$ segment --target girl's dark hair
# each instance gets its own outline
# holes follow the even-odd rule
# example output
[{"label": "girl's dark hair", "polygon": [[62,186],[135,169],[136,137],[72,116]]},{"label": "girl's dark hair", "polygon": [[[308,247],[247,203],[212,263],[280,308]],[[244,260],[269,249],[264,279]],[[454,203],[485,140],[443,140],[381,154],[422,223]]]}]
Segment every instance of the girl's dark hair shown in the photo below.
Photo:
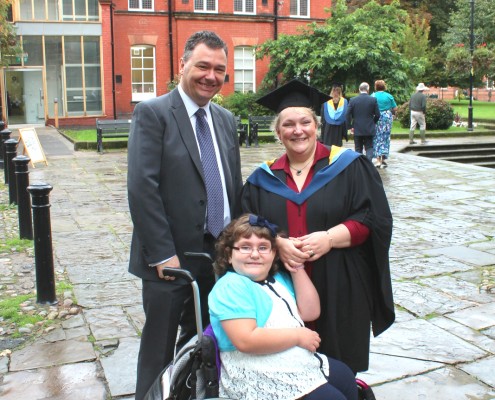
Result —
[{"label": "girl's dark hair", "polygon": [[[214,264],[214,271],[219,276],[223,276],[227,271],[230,266],[229,260],[232,255],[232,248],[237,241],[242,238],[250,238],[253,234],[259,237],[270,241],[272,249],[277,250],[276,241],[273,231],[267,227],[258,225],[253,225],[249,222],[255,217],[251,214],[244,214],[240,217],[230,222],[224,229],[215,244],[216,254],[216,260]],[[274,273],[278,270],[277,257],[276,256],[271,269],[270,274]]]}]

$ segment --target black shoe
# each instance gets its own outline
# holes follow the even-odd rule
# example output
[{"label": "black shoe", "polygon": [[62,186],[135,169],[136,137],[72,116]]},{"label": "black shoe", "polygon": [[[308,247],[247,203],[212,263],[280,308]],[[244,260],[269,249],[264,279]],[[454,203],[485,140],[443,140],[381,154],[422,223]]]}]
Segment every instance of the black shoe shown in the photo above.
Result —
[{"label": "black shoe", "polygon": [[412,140],[411,139],[409,143],[411,145],[416,144],[418,143]]}]

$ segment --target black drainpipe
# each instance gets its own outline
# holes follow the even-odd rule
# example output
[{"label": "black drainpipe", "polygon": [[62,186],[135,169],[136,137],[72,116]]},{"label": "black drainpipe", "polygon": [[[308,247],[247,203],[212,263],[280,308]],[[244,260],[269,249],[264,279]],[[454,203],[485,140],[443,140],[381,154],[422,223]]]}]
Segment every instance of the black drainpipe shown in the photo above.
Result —
[{"label": "black drainpipe", "polygon": [[113,113],[113,118],[117,120],[116,107],[116,102],[115,73],[115,65],[114,42],[114,37],[113,14],[114,5],[113,1],[110,5],[110,15],[111,37],[111,44],[112,52],[111,50],[112,60],[112,91]]},{"label": "black drainpipe", "polygon": [[278,0],[274,0],[274,40],[277,40],[278,38]]},{"label": "black drainpipe", "polygon": [[169,19],[169,46],[170,68],[170,81],[173,82],[174,80],[174,65],[173,46],[172,19],[172,6],[171,1],[168,1],[168,5],[169,7],[168,11]]}]

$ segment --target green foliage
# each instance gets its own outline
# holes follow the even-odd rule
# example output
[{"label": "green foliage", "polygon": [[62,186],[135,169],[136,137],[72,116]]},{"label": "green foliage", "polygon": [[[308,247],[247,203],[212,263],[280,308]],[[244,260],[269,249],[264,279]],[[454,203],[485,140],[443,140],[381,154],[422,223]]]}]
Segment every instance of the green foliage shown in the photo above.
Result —
[{"label": "green foliage", "polygon": [[[437,99],[427,99],[426,125],[428,130],[449,129],[452,125],[454,118],[454,111],[449,102]],[[406,102],[398,107],[396,116],[403,128],[408,128],[410,125],[410,119],[409,102]]]},{"label": "green foliage", "polygon": [[277,41],[268,41],[259,46],[256,53],[257,58],[270,57],[270,69],[264,80],[264,86],[272,87],[279,76],[283,74],[283,82],[296,77],[306,80],[310,78],[311,84],[327,93],[334,82],[344,83],[350,90],[355,90],[361,81],[367,81],[372,85],[376,79],[384,79],[387,83],[388,89],[398,101],[405,101],[417,79],[410,78],[422,75],[425,62],[422,58],[415,57],[408,59],[399,52],[405,45],[405,24],[407,13],[400,9],[399,1],[393,1],[388,5],[380,5],[373,0],[349,14],[344,0],[338,0],[332,9],[332,16],[323,25],[311,24],[301,30],[300,35],[281,35]]},{"label": "green foliage", "polygon": [[35,297],[34,293],[28,295],[21,295],[4,299],[0,301],[0,316],[4,321],[6,320],[19,326],[23,326],[27,324],[34,324],[40,321],[44,318],[38,315],[27,315],[19,312],[20,308],[20,304]]},{"label": "green foliage", "polygon": [[235,115],[241,116],[241,118],[246,118],[250,115],[255,115],[259,116],[266,115],[271,115],[274,113],[265,107],[259,105],[255,102],[258,98],[262,97],[265,92],[263,90],[256,93],[251,92],[245,93],[236,92],[224,98],[223,106],[229,110]]},{"label": "green foliage", "polygon": [[14,57],[22,53],[21,49],[18,42],[14,25],[8,21],[8,11],[12,4],[12,0],[0,0],[0,66],[8,66]]},{"label": "green foliage", "polygon": [[449,76],[449,82],[455,86],[464,87],[469,87],[471,68],[472,66],[474,75],[473,75],[475,87],[481,86],[484,76],[494,76],[495,72],[495,51],[489,49],[483,46],[475,49],[473,53],[472,64],[470,50],[461,43],[450,50],[447,55],[446,64],[446,70]]}]

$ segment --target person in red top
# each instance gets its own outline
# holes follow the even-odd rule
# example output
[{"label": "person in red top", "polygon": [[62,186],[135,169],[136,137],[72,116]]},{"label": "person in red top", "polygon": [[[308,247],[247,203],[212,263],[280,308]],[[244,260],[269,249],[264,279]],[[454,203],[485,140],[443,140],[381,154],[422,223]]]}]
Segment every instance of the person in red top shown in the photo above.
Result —
[{"label": "person in red top", "polygon": [[315,112],[328,96],[298,80],[293,80],[256,101],[278,113],[274,123],[275,132],[287,151],[276,160],[264,163],[251,174],[244,185],[241,200],[243,211],[258,214],[278,225],[282,231],[288,232],[289,238],[277,237],[280,258],[286,267],[305,267],[319,293],[321,304],[321,315],[312,326],[321,336],[321,352],[346,363],[355,373],[367,370],[369,363],[370,323],[375,337],[390,327],[395,318],[388,254],[392,231],[392,217],[380,176],[366,157],[350,149],[335,146],[327,147],[317,141],[318,121]]}]

